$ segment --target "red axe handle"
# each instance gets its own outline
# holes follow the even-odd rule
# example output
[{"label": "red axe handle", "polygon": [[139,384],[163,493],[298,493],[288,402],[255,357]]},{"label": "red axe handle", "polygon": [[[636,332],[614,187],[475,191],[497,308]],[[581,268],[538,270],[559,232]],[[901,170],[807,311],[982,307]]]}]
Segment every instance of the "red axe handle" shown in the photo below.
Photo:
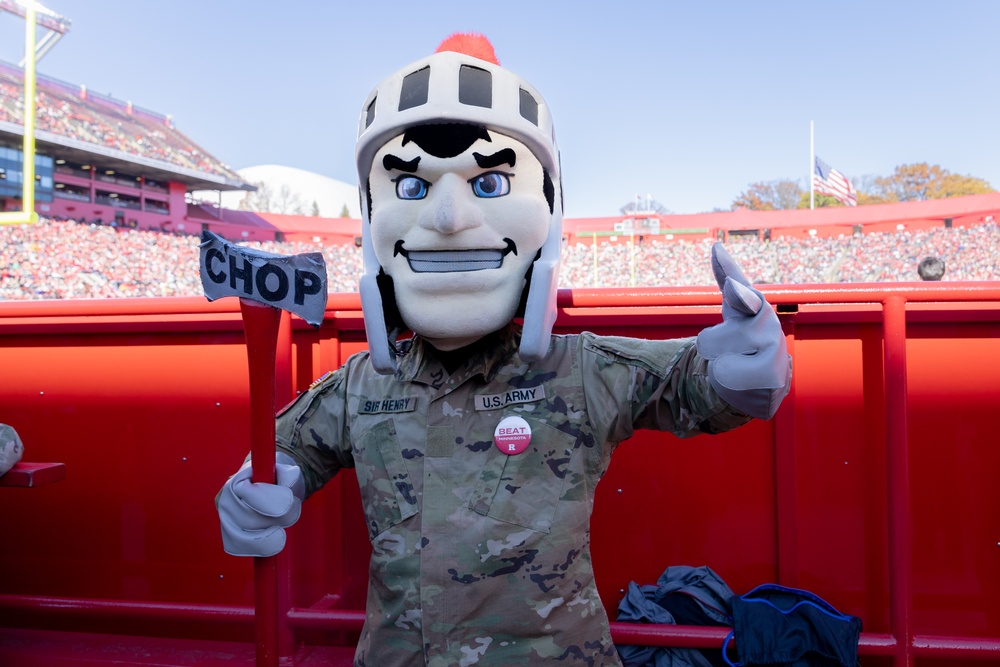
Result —
[{"label": "red axe handle", "polygon": [[[241,297],[240,302],[246,340],[249,371],[250,409],[250,432],[253,482],[275,483],[275,365],[277,340],[282,311],[278,308]],[[257,667],[276,667],[278,663],[278,564],[276,556],[254,558],[256,661]]]},{"label": "red axe handle", "polygon": [[[295,313],[315,327],[320,327],[327,302],[326,264],[321,252],[284,256],[234,244],[205,229],[199,249],[202,286],[209,301],[228,296],[239,296],[246,340],[249,370],[250,430],[252,465],[252,483],[276,483],[275,427],[277,342],[283,330],[282,341],[289,343],[282,353],[290,352],[290,322],[282,313]],[[287,649],[292,644],[287,623],[279,623],[279,610],[288,609],[280,606],[278,557],[256,557],[254,565],[256,654],[257,667],[278,667],[282,639]],[[291,392],[290,383],[283,378],[282,399],[286,400]],[[283,354],[283,363],[289,359]]]}]

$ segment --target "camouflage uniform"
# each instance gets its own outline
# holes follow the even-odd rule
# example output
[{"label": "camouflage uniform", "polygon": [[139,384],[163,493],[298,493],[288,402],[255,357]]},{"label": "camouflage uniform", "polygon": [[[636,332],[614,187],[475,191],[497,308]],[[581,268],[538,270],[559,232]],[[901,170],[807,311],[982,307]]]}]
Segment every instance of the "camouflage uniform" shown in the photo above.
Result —
[{"label": "camouflage uniform", "polygon": [[[709,386],[705,361],[696,354],[694,339],[651,341],[589,334],[553,336],[549,355],[541,363],[524,363],[517,354],[520,329],[513,324],[449,375],[433,348],[418,338],[405,344],[395,377],[374,373],[365,352],[352,356],[342,368],[325,376],[278,418],[278,446],[299,462],[310,494],[343,468],[355,468],[372,545],[366,621],[354,663],[371,667],[420,664],[448,667],[472,665],[620,665],[591,569],[589,524],[595,488],[607,468],[615,446],[641,427],[668,431],[680,436],[726,431],[750,420],[724,403]],[[507,456],[494,445],[494,430],[503,418],[514,415],[525,419],[531,427],[531,443],[523,453]]]}]

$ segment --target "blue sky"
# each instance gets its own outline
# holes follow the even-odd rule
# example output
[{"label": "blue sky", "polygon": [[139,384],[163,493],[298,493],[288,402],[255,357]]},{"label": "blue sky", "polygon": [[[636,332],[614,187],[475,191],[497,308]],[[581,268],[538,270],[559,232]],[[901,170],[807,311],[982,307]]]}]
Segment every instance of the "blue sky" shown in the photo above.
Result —
[{"label": "blue sky", "polygon": [[[279,163],[356,183],[353,161],[357,117],[366,94],[381,78],[432,52],[443,38],[454,31],[481,31],[492,40],[502,64],[532,82],[552,108],[562,157],[567,217],[613,216],[637,195],[650,195],[674,213],[698,213],[728,206],[752,182],[784,179],[806,181],[809,165],[809,123],[815,121],[816,154],[851,178],[890,174],[897,165],[925,161],[956,173],[981,177],[1000,189],[1000,3],[991,0],[802,2],[620,1],[598,4],[544,0],[499,2],[268,2],[108,0],[45,0],[44,5],[72,20],[73,28],[39,64],[39,72],[173,116],[176,125],[204,148],[236,168]],[[5,12],[0,15],[0,59],[17,62],[23,48],[23,21]]]}]

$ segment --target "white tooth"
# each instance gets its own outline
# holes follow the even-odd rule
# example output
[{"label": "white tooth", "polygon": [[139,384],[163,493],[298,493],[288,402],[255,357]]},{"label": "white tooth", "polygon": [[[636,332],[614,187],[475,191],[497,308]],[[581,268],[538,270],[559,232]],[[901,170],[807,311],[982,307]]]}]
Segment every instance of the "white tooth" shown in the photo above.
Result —
[{"label": "white tooth", "polygon": [[498,268],[502,265],[503,257],[503,252],[499,250],[446,250],[444,251],[410,251],[407,255],[411,269],[415,272],[456,272]]}]

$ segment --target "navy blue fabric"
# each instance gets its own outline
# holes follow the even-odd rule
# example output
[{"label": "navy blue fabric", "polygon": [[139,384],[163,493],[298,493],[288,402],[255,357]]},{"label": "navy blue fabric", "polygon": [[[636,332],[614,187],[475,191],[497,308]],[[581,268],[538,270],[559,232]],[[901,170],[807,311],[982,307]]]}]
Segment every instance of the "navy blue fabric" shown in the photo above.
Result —
[{"label": "navy blue fabric", "polygon": [[[631,581],[625,596],[619,605],[617,620],[625,622],[691,625],[730,626],[730,600],[736,595],[709,567],[671,566],[666,569],[655,585],[640,586]],[[621,645],[617,648],[624,667],[726,667],[719,651],[668,647]]]},{"label": "navy blue fabric", "polygon": [[768,583],[732,600],[733,630],[740,662],[728,664],[749,667],[854,667],[858,664],[857,647],[862,625],[862,619],[841,613],[819,597],[809,592]]}]

